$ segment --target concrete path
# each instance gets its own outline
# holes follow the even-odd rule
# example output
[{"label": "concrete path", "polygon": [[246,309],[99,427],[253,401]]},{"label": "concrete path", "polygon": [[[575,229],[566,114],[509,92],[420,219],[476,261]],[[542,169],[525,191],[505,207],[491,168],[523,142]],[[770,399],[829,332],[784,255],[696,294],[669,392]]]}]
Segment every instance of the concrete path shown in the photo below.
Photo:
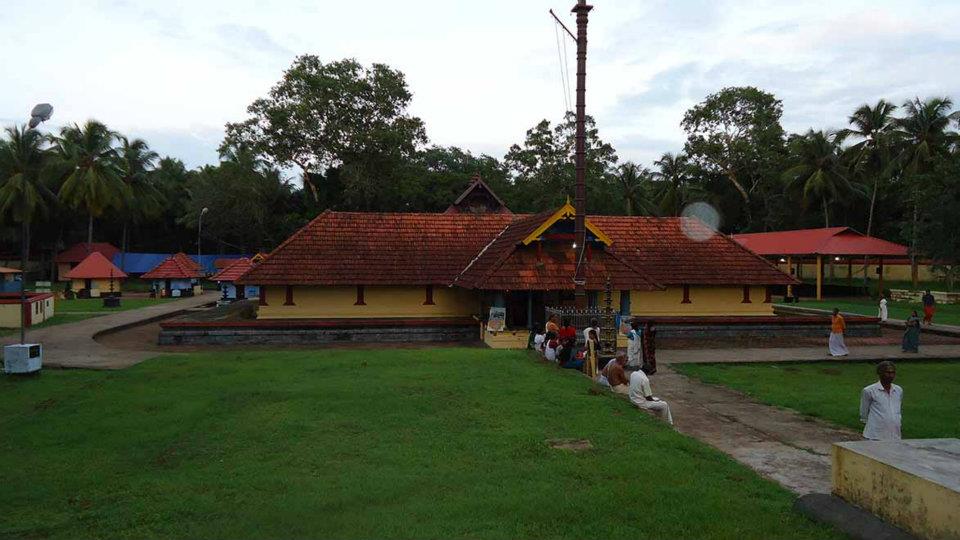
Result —
[{"label": "concrete path", "polygon": [[651,378],[654,394],[669,402],[677,430],[713,446],[769,478],[798,494],[817,493],[831,493],[831,445],[835,442],[862,439],[858,433],[787,410],[761,404],[742,394],[724,387],[705,384],[675,372],[668,365],[662,364],[657,373]]},{"label": "concrete path", "polygon": [[[27,341],[31,343],[39,343],[43,344],[44,367],[103,369],[123,369],[162,353],[149,350],[128,350],[109,348],[94,340],[94,336],[103,332],[129,327],[168,317],[185,310],[196,308],[216,301],[219,296],[216,292],[207,292],[202,295],[131,310],[91,318],[76,322],[42,328],[37,330],[27,330]],[[0,338],[0,344],[6,345],[19,342],[19,334]]]},{"label": "concrete path", "polygon": [[947,359],[960,358],[960,344],[952,345],[924,345],[921,337],[920,353],[903,353],[897,345],[877,345],[850,347],[850,355],[845,357],[833,357],[829,355],[825,339],[823,347],[775,348],[688,349],[666,349],[657,351],[657,363],[753,362],[804,361],[869,361],[892,360]]}]

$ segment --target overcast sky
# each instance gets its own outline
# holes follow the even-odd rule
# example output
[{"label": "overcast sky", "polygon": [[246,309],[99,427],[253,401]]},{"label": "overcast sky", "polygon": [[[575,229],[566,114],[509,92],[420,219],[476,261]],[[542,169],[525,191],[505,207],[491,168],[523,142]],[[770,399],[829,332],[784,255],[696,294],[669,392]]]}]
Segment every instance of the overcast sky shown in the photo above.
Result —
[{"label": "overcast sky", "polygon": [[[432,144],[457,146],[499,157],[540,119],[561,119],[564,109],[555,28],[546,10],[553,8],[573,25],[569,10],[574,0],[337,0],[168,0],[10,1],[0,11],[0,124],[23,121],[32,105],[46,100],[55,106],[55,117],[47,129],[93,117],[126,134],[145,138],[158,152],[180,158],[190,167],[214,162],[225,122],[243,120],[247,104],[268,91],[296,55],[310,52],[327,61],[353,56],[363,63],[384,62],[404,72],[414,96],[411,112],[424,120]],[[784,127],[790,131],[843,126],[846,117],[857,105],[886,97],[898,103],[913,96],[947,95],[960,101],[960,0],[842,1],[595,0],[590,22],[587,109],[598,121],[602,137],[614,144],[621,158],[648,164],[663,152],[681,150],[684,137],[679,125],[684,111],[710,93],[728,85],[754,85],[773,93],[784,102]],[[570,67],[574,72],[574,43],[568,43]]]}]

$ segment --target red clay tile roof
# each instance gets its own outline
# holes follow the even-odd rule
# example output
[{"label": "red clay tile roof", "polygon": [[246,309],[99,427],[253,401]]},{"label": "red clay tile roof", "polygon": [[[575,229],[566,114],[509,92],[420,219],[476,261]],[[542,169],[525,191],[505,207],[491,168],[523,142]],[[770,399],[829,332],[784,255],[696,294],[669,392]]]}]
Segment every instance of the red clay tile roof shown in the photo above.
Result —
[{"label": "red clay tile roof", "polygon": [[238,283],[266,285],[285,284],[314,285],[447,285],[515,217],[506,214],[438,214],[335,212],[325,211],[270,253],[266,259],[239,279]]},{"label": "red clay tile roof", "polygon": [[609,250],[640,270],[651,281],[663,285],[695,284],[704,285],[777,285],[800,283],[766,260],[744,248],[728,236],[713,232],[700,222],[687,218],[668,217],[662,218],[639,216],[590,216],[591,221],[614,240]]},{"label": "red clay tile roof", "polygon": [[121,251],[110,243],[91,243],[88,250],[86,242],[75,244],[55,257],[55,263],[78,263],[82,261],[92,252],[98,252],[104,255],[108,260],[112,260],[114,256]]},{"label": "red clay tile roof", "polygon": [[181,251],[177,253],[172,256],[179,261],[181,265],[199,271],[201,266],[193,259]]},{"label": "red clay tile roof", "polygon": [[796,230],[761,233],[753,233],[734,235],[734,239],[752,251],[761,255],[863,255],[886,256],[906,256],[908,251],[906,246],[862,234],[849,227],[834,227],[830,228]]},{"label": "red clay tile roof", "polygon": [[149,272],[142,274],[141,278],[146,279],[187,279],[200,277],[199,268],[191,259],[182,253],[178,253],[165,259]]},{"label": "red clay tile roof", "polygon": [[235,281],[254,266],[250,259],[246,258],[238,258],[240,259],[227,260],[229,264],[219,272],[212,276],[209,280],[221,282],[233,282]]},{"label": "red clay tile roof", "polygon": [[126,278],[127,274],[123,272],[103,255],[99,252],[93,252],[75,267],[66,273],[64,277],[68,279],[93,279]]},{"label": "red clay tile roof", "polygon": [[[534,215],[353,213],[326,211],[288,239],[262,262],[239,278],[236,282],[253,284],[344,285],[452,285],[480,289],[571,289],[574,265],[572,252],[547,247],[538,261],[535,246],[518,247],[520,241],[554,213],[553,210]],[[645,290],[674,284],[759,285],[791,284],[797,281],[726,236],[713,232],[700,242],[683,233],[681,218],[589,216],[590,220],[614,241],[606,250],[594,249],[591,260],[585,261],[588,289],[602,289],[608,275],[614,288]],[[687,222],[693,229],[705,230],[696,222]]]},{"label": "red clay tile roof", "polygon": [[469,204],[470,201],[464,202],[469,197],[475,201],[483,201],[489,212],[510,214],[512,213],[506,205],[496,194],[489,185],[485,183],[479,175],[475,175],[468,186],[462,194],[446,209],[446,213],[450,213],[465,212],[469,213],[473,211]]}]

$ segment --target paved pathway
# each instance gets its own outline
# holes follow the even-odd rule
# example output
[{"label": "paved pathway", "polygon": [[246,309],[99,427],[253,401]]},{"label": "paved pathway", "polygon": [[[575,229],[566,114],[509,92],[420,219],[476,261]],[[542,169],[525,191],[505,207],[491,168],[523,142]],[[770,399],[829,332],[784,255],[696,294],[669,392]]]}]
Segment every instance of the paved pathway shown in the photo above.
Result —
[{"label": "paved pathway", "polygon": [[724,387],[705,384],[677,373],[665,363],[651,379],[655,395],[669,402],[677,430],[711,445],[798,494],[815,493],[831,493],[830,455],[832,442],[861,440],[858,433],[807,417],[795,412],[759,403],[742,394]]},{"label": "paved pathway", "polygon": [[920,353],[902,353],[898,345],[877,345],[850,347],[850,355],[846,357],[833,357],[829,355],[825,343],[823,347],[775,348],[687,349],[666,349],[657,351],[657,361],[664,363],[745,362],[808,361],[850,361],[889,360],[946,359],[960,358],[960,344],[952,345],[923,345],[921,336]]},{"label": "paved pathway", "polygon": [[[121,369],[158,355],[157,351],[143,350],[128,350],[109,348],[94,340],[94,336],[105,331],[143,323],[172,315],[178,312],[211,303],[217,301],[218,293],[208,292],[198,296],[91,318],[76,322],[27,331],[27,341],[33,343],[43,343],[44,367],[103,369]],[[0,344],[19,343],[19,333],[0,339]]]}]

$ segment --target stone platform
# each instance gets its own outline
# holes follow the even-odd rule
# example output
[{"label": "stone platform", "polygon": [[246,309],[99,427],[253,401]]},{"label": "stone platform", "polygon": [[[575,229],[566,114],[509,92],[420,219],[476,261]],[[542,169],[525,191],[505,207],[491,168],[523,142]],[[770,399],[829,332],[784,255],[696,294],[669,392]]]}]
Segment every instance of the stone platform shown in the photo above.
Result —
[{"label": "stone platform", "polygon": [[922,538],[960,540],[960,439],[918,439],[898,441],[863,441],[835,443],[832,454],[832,485],[834,494],[845,500],[872,512],[889,522]]}]

